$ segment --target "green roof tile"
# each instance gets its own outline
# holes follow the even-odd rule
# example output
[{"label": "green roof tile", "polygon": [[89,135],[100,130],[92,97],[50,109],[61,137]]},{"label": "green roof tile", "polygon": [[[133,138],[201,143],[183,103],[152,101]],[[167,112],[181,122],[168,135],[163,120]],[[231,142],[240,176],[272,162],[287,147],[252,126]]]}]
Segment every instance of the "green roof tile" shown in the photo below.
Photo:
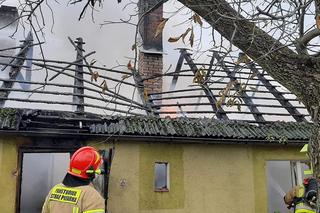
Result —
[{"label": "green roof tile", "polygon": [[[127,125],[122,129],[121,134],[149,135],[154,136],[160,135],[164,136],[187,137],[207,137],[243,139],[270,139],[279,140],[285,138],[289,140],[307,140],[310,136],[313,124],[309,123],[283,122],[274,122],[270,125],[263,125],[259,126],[239,121],[226,121],[204,118],[157,118],[153,117],[151,118],[145,116],[127,117],[118,116],[108,120],[100,121],[105,123],[116,122],[123,122]],[[94,126],[98,124],[93,124],[91,127],[91,134],[100,133]],[[135,131],[131,131],[133,127]]]},{"label": "green roof tile", "polygon": [[[59,129],[65,128],[70,129],[69,127],[74,125],[74,128],[78,128],[79,124],[78,120],[85,118],[84,132],[85,128],[91,134],[110,134],[126,136],[126,135],[147,136],[187,137],[191,139],[194,138],[210,138],[238,139],[244,141],[248,140],[273,141],[285,140],[288,141],[304,141],[308,140],[314,127],[312,123],[282,122],[276,122],[259,126],[239,121],[225,121],[207,118],[162,118],[143,116],[114,116],[102,117],[98,115],[91,114],[85,115],[80,115],[70,112],[46,111],[28,111],[9,109],[0,109],[0,129],[5,129],[9,130],[23,128],[36,127],[51,129],[53,124],[51,120],[47,120],[46,116],[57,118],[54,122],[58,125]],[[74,123],[70,122],[71,119],[75,119]]]}]

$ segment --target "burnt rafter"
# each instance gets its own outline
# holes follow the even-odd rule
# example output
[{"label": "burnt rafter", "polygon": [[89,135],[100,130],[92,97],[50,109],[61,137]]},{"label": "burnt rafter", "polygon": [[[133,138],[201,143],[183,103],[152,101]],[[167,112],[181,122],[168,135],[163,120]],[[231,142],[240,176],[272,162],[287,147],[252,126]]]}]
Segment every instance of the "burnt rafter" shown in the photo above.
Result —
[{"label": "burnt rafter", "polygon": [[146,113],[149,115],[158,116],[159,114],[151,107],[154,105],[153,100],[149,98],[143,82],[143,80],[140,74],[137,70],[133,69],[132,68],[133,78],[141,100],[146,110]]},{"label": "burnt rafter", "polygon": [[181,70],[184,59],[184,58],[183,54],[180,54],[176,67],[175,71],[173,73],[173,77],[172,82],[170,86],[170,91],[174,90],[178,80],[179,74]]},{"label": "burnt rafter", "polygon": [[[134,76],[135,84],[124,81],[134,74],[127,72],[103,67],[93,66],[96,60],[92,60],[89,64],[86,58],[96,52],[94,51],[83,56],[84,50],[82,46],[83,42],[79,37],[75,42],[69,38],[69,40],[77,52],[77,60],[72,62],[56,60],[51,60],[43,58],[39,59],[27,56],[30,52],[30,48],[41,43],[32,44],[32,36],[30,33],[20,46],[19,52],[15,56],[0,54],[0,58],[5,58],[10,62],[0,62],[2,70],[7,68],[9,72],[9,78],[0,78],[0,106],[7,102],[16,103],[18,107],[20,103],[26,103],[26,105],[42,104],[47,106],[51,105],[62,106],[68,110],[84,113],[86,111],[99,110],[104,113],[120,113],[126,115],[138,115],[142,114],[144,110],[151,115],[153,112],[152,106],[148,101],[145,105],[139,102],[135,101],[133,96],[129,98],[119,93],[122,84],[123,84],[139,89],[143,88],[143,84],[140,86],[141,78]],[[31,65],[38,67],[37,70],[45,69],[48,77],[53,74],[47,81],[39,82],[26,78],[22,80],[17,77],[21,70],[26,71],[31,70]],[[100,75],[98,71],[105,71],[115,73],[122,76],[110,78],[108,74]],[[74,82],[59,83],[59,79],[55,78],[60,75],[66,76],[68,80],[73,80]],[[26,88],[13,86],[15,83],[28,86]],[[107,85],[115,85],[115,89],[110,89]],[[16,96],[17,92],[25,95],[23,96]],[[31,62],[25,66],[24,61]],[[34,86],[35,88],[29,89]]]},{"label": "burnt rafter", "polygon": [[301,114],[289,101],[289,100],[284,97],[282,93],[278,91],[275,87],[272,87],[272,85],[269,80],[265,78],[265,76],[260,73],[256,67],[254,63],[249,63],[248,66],[250,69],[265,86],[273,96],[277,98],[281,105],[283,107],[288,111],[297,122],[306,122],[305,115]]},{"label": "burnt rafter", "polygon": [[[164,102],[152,107],[157,108],[167,107],[167,109],[159,112],[160,115],[177,114],[176,110],[170,110],[170,107],[179,108],[183,115],[206,114],[212,114],[212,109],[206,107],[228,106],[230,101],[219,103],[223,99],[221,94],[216,94],[215,91],[221,91],[228,87],[228,92],[233,91],[235,94],[223,94],[231,99],[241,99],[237,104],[238,110],[232,109],[228,111],[223,107],[223,112],[225,116],[236,117],[239,115],[243,116],[240,120],[258,124],[266,124],[270,121],[266,120],[272,116],[282,117],[285,119],[290,117],[295,119],[298,122],[308,122],[309,115],[298,110],[306,110],[305,106],[292,103],[298,101],[296,97],[287,97],[284,95],[293,95],[288,91],[280,91],[276,89],[283,86],[273,83],[277,81],[270,79],[268,73],[263,72],[263,69],[259,66],[256,67],[253,61],[233,63],[232,56],[222,57],[221,52],[213,52],[210,62],[210,64],[194,62],[190,55],[186,49],[180,49],[180,56],[175,71],[171,72],[169,76],[173,76],[171,88],[167,91],[153,93],[150,95],[162,95],[159,97],[151,97],[151,101],[162,101]],[[184,76],[189,77],[194,77],[194,82],[199,84],[194,85],[186,89],[176,89],[176,81]],[[203,70],[197,68],[197,65],[204,67],[209,65],[209,68],[202,68],[206,71],[208,70],[213,71],[209,74],[205,72],[200,72]],[[193,75],[180,75],[180,73],[193,71]],[[181,70],[182,64],[189,65],[188,69]],[[248,107],[249,111],[242,111],[238,109],[242,107]],[[246,90],[247,86],[257,87],[254,89]],[[198,91],[206,91],[206,93],[200,94],[194,93]],[[239,80],[245,79],[247,83],[243,84]],[[217,118],[223,120],[221,113]],[[254,118],[246,119],[249,114]],[[246,75],[238,77],[237,73]],[[200,102],[201,98],[209,100]],[[237,63],[245,63],[244,67]],[[203,106],[199,111],[198,106]],[[181,107],[186,107],[182,112]],[[251,95],[252,92],[259,95]],[[281,110],[287,109],[283,113]],[[174,100],[180,100],[179,102]],[[192,100],[197,99],[197,101]]]},{"label": "burnt rafter", "polygon": [[[9,80],[7,81],[3,81],[3,83],[0,89],[0,97],[4,99],[2,99],[0,101],[0,105],[1,107],[4,105],[5,101],[6,100],[3,100],[9,96],[10,92],[10,90],[3,90],[5,89],[9,89],[13,87],[14,81],[9,81],[11,80],[15,80],[17,77],[25,61],[26,56],[29,49],[32,45],[33,44],[33,40],[32,33],[29,33],[27,37],[21,46],[21,48],[17,55],[18,58],[14,59],[12,59],[10,63]],[[6,67],[1,70],[3,70],[7,67],[5,66]]]},{"label": "burnt rafter", "polygon": [[79,60],[83,57],[83,52],[82,45],[86,43],[84,43],[82,38],[77,38],[77,40],[75,43],[77,44],[76,48],[77,54],[78,65],[77,64],[76,69],[75,76],[78,78],[74,78],[74,86],[75,84],[74,91],[73,91],[76,95],[73,96],[73,102],[77,104],[75,108],[75,111],[84,113],[84,106],[82,105],[78,105],[84,103],[84,97],[80,95],[82,95],[84,94],[84,90],[83,85],[84,87],[83,77],[84,79],[83,70],[83,60]]},{"label": "burnt rafter", "polygon": [[[226,0],[177,0],[181,3],[188,7],[204,19],[223,37],[229,41],[238,48],[255,61],[259,61],[259,65],[272,77],[298,97],[308,110],[313,121],[317,121],[320,116],[320,104],[319,87],[320,83],[318,78],[319,62],[314,57],[310,57],[303,54],[298,54],[286,44],[281,43],[281,41],[269,33],[262,29],[253,21],[241,15],[241,13]],[[296,40],[292,43],[300,42]]]},{"label": "burnt rafter", "polygon": [[[228,118],[225,111],[221,108],[219,108],[216,106],[217,100],[210,89],[206,82],[203,82],[199,84],[205,93],[209,101],[214,112],[215,112],[218,119],[228,120]],[[192,57],[191,59],[190,53],[188,53],[186,49],[180,49],[180,52],[182,56],[183,56],[194,75],[196,75],[198,71],[199,71],[197,67],[194,63]]]},{"label": "burnt rafter", "polygon": [[258,109],[253,103],[251,98],[245,91],[241,91],[241,84],[238,82],[236,76],[235,78],[235,74],[237,69],[236,65],[233,70],[232,72],[225,64],[222,57],[216,52],[213,52],[213,55],[217,60],[221,67],[226,73],[229,78],[230,78],[230,82],[235,82],[234,84],[235,90],[241,93],[240,99],[241,97],[247,106],[252,113],[256,121],[260,122],[264,122],[265,120],[262,115]]}]

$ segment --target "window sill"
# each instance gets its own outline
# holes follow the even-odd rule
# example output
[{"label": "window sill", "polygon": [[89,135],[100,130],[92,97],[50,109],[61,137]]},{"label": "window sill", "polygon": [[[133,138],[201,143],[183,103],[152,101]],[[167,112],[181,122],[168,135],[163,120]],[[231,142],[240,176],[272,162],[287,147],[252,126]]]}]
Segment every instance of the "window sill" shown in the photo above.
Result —
[{"label": "window sill", "polygon": [[155,189],[154,192],[169,192],[169,189],[165,188],[163,189]]}]

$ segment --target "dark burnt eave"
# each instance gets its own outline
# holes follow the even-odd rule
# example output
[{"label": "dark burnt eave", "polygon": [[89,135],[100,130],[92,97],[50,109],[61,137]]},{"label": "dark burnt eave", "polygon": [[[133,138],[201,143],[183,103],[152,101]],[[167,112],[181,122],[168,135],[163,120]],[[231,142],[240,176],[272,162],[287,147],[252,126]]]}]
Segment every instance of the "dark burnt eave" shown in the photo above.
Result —
[{"label": "dark burnt eave", "polygon": [[29,136],[49,136],[72,137],[104,137],[119,138],[128,140],[163,141],[182,143],[236,143],[241,144],[246,143],[261,144],[297,144],[306,143],[309,139],[313,126],[311,123],[301,122],[274,122],[264,125],[257,126],[257,125],[236,121],[224,121],[206,118],[161,118],[146,116],[111,116],[105,117],[98,115],[86,113],[79,113],[59,111],[16,109],[5,109],[0,109],[0,128],[1,134],[15,134]]}]

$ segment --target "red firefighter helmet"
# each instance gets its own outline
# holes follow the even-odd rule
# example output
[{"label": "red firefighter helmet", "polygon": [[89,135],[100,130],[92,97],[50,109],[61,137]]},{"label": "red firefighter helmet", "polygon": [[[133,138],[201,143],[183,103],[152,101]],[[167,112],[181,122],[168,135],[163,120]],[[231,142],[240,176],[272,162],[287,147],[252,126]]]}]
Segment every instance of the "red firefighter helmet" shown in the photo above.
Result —
[{"label": "red firefighter helmet", "polygon": [[95,173],[96,169],[97,171],[102,162],[101,156],[100,155],[95,148],[88,146],[86,146],[79,149],[72,155],[68,172],[70,174],[81,178],[88,179],[90,176],[90,174]]}]

